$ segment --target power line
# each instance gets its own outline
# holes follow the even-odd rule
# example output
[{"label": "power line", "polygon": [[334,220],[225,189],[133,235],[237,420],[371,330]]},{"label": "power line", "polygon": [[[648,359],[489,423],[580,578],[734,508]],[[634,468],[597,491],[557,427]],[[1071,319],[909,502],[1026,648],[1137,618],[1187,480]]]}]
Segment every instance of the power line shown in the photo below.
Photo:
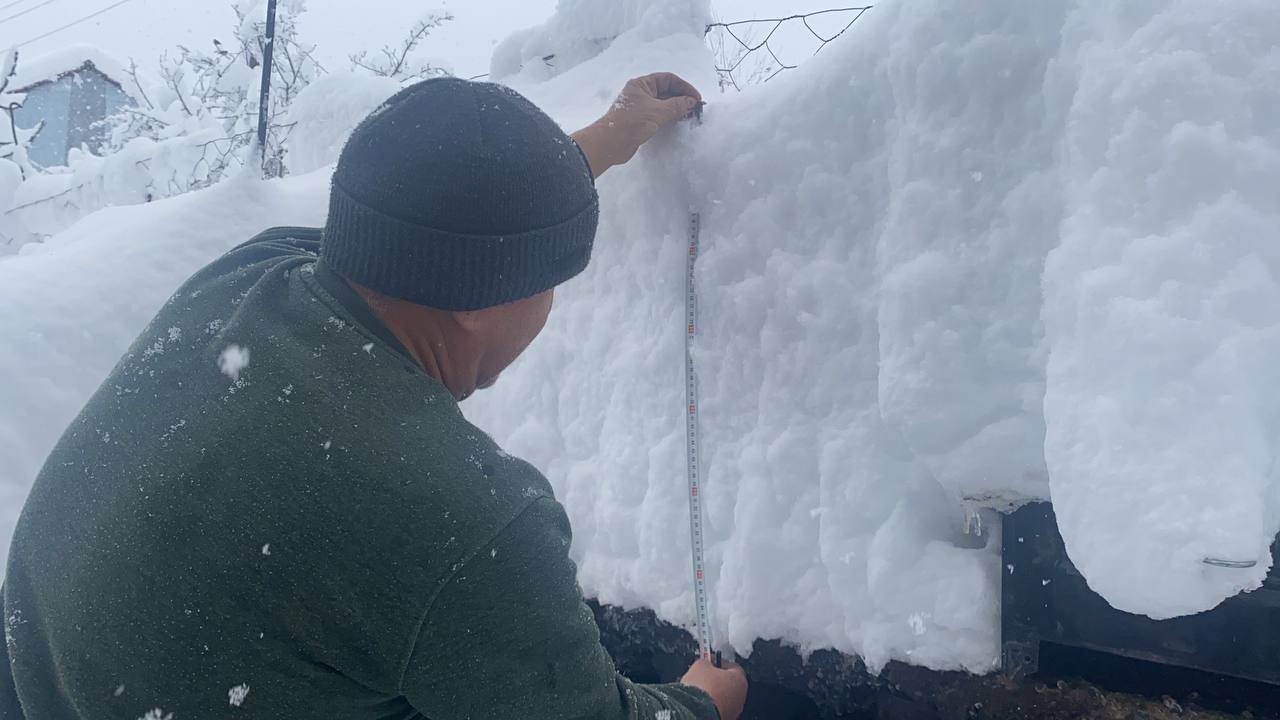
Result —
[{"label": "power line", "polygon": [[132,1],[133,0],[119,0],[113,4],[50,31],[17,44],[11,47],[16,49],[43,39],[92,19],[120,6]]},{"label": "power line", "polygon": [[44,0],[44,1],[25,10],[20,11],[14,14],[4,18],[0,18],[0,23],[9,21],[27,14],[57,1],[58,0]]},{"label": "power line", "polygon": [[3,5],[0,5],[0,10],[4,10],[28,1],[26,0],[13,0],[13,1]]}]

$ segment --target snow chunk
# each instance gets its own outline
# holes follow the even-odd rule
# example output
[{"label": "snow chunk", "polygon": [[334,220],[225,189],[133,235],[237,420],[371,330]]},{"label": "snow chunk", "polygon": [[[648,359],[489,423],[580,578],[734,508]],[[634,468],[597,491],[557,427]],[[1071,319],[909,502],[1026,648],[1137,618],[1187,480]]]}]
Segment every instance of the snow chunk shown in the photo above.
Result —
[{"label": "snow chunk", "polygon": [[235,686],[229,689],[228,693],[229,699],[229,704],[234,707],[241,707],[249,693],[250,688],[247,683]]},{"label": "snow chunk", "polygon": [[490,69],[491,79],[504,82],[535,82],[557,76],[599,55],[621,36],[630,32],[632,42],[647,42],[681,32],[701,35],[710,19],[709,0],[623,0],[619,2],[599,2],[595,0],[560,0],[555,15],[544,24],[512,35],[495,47]]},{"label": "snow chunk", "polygon": [[[1058,522],[1070,556],[1095,590],[1120,609],[1163,618],[1206,610],[1239,591],[1257,588],[1274,561],[1268,549],[1280,523],[1280,363],[1280,192],[1280,108],[1275,94],[1280,58],[1272,39],[1280,35],[1280,10],[1272,1],[1252,0],[1217,8],[1190,1],[1160,3],[1132,13],[1116,7],[1094,15],[1080,7],[1066,26],[1064,65],[1076,69],[1053,93],[1070,104],[1063,152],[1061,244],[1048,256],[1044,276],[1044,320],[1048,343],[1045,452]],[[1250,568],[1209,567],[1205,559],[1257,563]]]},{"label": "snow chunk", "polygon": [[242,348],[238,345],[233,344],[226,347],[219,357],[218,364],[220,371],[234,381],[238,381],[240,372],[249,365],[250,353],[249,348]]},{"label": "snow chunk", "polygon": [[307,173],[324,168],[336,162],[350,133],[364,118],[400,89],[399,82],[390,78],[373,77],[347,72],[335,72],[318,78],[305,88],[292,103],[287,123],[296,123],[287,140],[287,165],[293,174]]}]

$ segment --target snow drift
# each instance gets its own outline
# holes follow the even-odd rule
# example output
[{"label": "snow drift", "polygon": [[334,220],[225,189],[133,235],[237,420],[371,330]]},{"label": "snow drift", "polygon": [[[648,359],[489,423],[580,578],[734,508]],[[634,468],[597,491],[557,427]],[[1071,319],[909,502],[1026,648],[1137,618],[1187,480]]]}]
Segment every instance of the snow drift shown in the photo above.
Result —
[{"label": "snow drift", "polygon": [[[929,0],[889,0],[799,70],[738,95],[711,97],[703,125],[671,131],[599,182],[604,214],[593,265],[561,290],[546,332],[493,390],[466,404],[472,419],[546,472],[573,519],[582,587],[606,603],[649,607],[676,623],[691,620],[683,429],[683,275],[688,214],[701,213],[699,367],[714,627],[718,636],[742,651],[758,636],[858,653],[874,668],[892,659],[982,671],[996,661],[999,566],[995,544],[973,549],[961,533],[965,505],[1053,497],[1070,553],[1095,588],[1118,607],[1159,617],[1196,612],[1258,585],[1272,561],[1265,549],[1280,523],[1276,468],[1280,391],[1272,358],[1280,347],[1280,194],[1280,106],[1271,90],[1280,80],[1280,8],[1261,0],[1209,7],[1192,0],[1160,0],[1120,9],[1072,0],[967,4]],[[104,211],[0,264],[0,365],[6,373],[0,404],[4,536],[39,464],[66,423],[170,291],[198,266],[267,225],[322,222],[327,170],[270,184],[241,179],[151,206]],[[716,82],[700,33],[708,7],[698,0],[563,1],[554,19],[499,46],[492,69],[573,129],[602,113],[626,77],[657,69],[678,71],[709,91]],[[331,161],[353,113],[320,117],[292,150],[317,168]],[[366,107],[376,91],[338,85],[323,90],[328,107],[344,92]],[[1256,561],[1250,569],[1205,566],[1204,558]]]},{"label": "snow drift", "polygon": [[[1165,617],[1200,611],[1241,590],[1257,587],[1273,561],[1268,549],[1280,523],[1280,364],[1280,100],[1275,91],[1280,75],[1280,7],[1270,2],[1235,2],[1218,8],[1188,0],[1147,13],[1112,11],[1100,21],[1079,10],[1065,25],[1055,89],[1068,115],[1060,149],[1063,219],[1044,277],[1044,316],[1050,349],[1045,406],[1048,430],[1045,446],[1054,501],[1069,553],[1095,590],[1122,609]],[[1206,567],[1204,559],[1257,563],[1247,570]]]}]

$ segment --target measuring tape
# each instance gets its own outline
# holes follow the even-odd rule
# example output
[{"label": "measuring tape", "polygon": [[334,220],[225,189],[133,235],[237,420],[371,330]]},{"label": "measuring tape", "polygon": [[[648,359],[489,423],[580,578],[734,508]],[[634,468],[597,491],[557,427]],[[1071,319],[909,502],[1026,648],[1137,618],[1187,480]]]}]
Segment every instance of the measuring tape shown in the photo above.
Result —
[{"label": "measuring tape", "polygon": [[693,347],[697,324],[697,306],[694,279],[694,266],[698,254],[700,230],[700,214],[694,211],[690,216],[686,283],[686,368],[687,456],[691,544],[694,578],[697,638],[701,657],[713,661],[711,634],[704,564],[704,540],[702,498],[698,459],[698,420],[697,385],[693,359]]}]

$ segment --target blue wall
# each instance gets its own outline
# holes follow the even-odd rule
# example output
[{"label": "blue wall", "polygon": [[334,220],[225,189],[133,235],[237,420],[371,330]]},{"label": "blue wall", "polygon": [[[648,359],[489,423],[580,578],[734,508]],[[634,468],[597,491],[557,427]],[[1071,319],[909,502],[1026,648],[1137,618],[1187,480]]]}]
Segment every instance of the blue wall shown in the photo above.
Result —
[{"label": "blue wall", "polygon": [[29,129],[43,121],[44,125],[28,148],[29,159],[35,164],[44,167],[65,165],[69,148],[87,144],[91,150],[98,151],[105,137],[105,130],[93,126],[123,108],[133,104],[130,98],[116,85],[95,69],[87,67],[53,81],[39,85],[28,91],[23,106],[14,112],[18,127]]}]

